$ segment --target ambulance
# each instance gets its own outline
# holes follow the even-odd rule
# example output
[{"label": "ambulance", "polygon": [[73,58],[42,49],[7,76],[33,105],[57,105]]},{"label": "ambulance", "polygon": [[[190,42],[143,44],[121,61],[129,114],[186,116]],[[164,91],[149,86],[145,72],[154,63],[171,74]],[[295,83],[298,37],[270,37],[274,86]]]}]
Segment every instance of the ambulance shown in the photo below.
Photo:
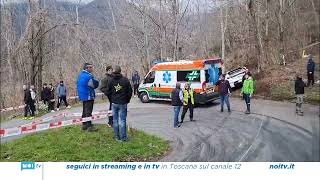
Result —
[{"label": "ambulance", "polygon": [[206,59],[190,61],[182,60],[174,62],[167,62],[159,63],[153,66],[147,74],[139,86],[138,91],[138,95],[142,103],[146,103],[155,100],[171,101],[170,95],[172,91],[175,87],[177,82],[181,82],[181,88],[183,89],[186,82],[191,83],[191,87],[195,92],[195,104],[204,104],[215,100],[219,98],[218,89],[215,85],[219,78],[219,77],[224,71],[223,61],[219,58],[214,58],[210,59]]}]

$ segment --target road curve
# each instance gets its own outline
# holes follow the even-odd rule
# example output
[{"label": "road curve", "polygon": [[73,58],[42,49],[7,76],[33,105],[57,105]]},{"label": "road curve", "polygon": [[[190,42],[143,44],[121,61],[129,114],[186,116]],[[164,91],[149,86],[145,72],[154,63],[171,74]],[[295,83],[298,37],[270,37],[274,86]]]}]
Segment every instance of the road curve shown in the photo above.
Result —
[{"label": "road curve", "polygon": [[[230,161],[288,161],[292,162],[303,161],[317,161],[319,150],[319,136],[315,132],[319,131],[319,128],[311,132],[309,128],[305,128],[285,120],[261,114],[256,114],[246,115],[242,112],[235,110],[230,113],[217,111],[218,107],[214,105],[198,107],[194,111],[194,116],[195,122],[190,122],[187,113],[185,121],[181,127],[177,129],[173,128],[173,108],[167,103],[156,103],[142,104],[135,98],[129,106],[128,121],[129,126],[163,138],[171,142],[171,150],[169,154],[160,161],[186,161],[190,162],[207,161],[217,161],[221,162]],[[14,120],[2,125],[2,127],[13,127],[25,123],[25,121]],[[95,111],[106,110],[106,104],[95,104]],[[4,143],[22,137],[22,136],[2,139],[2,143]],[[81,112],[81,107],[68,110],[68,112]],[[101,120],[96,123],[106,123],[106,120]]]},{"label": "road curve", "polygon": [[187,117],[181,128],[175,129],[173,127],[172,117],[173,112],[171,106],[165,107],[136,109],[130,112],[130,119],[129,123],[133,128],[140,129],[148,133],[156,135],[171,141],[172,145],[172,152],[161,161],[250,161],[314,161],[312,139],[312,133],[302,128],[278,119],[267,116],[254,114],[246,115],[242,112],[233,111],[232,113],[221,113],[212,108],[196,108],[194,115],[196,122],[190,122]]}]

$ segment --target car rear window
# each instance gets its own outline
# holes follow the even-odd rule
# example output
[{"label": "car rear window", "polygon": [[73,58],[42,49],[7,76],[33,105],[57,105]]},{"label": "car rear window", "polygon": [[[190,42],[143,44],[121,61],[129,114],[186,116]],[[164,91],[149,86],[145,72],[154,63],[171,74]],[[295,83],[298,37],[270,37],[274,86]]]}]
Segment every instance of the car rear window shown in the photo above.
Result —
[{"label": "car rear window", "polygon": [[242,68],[238,68],[233,70],[232,70],[228,72],[229,76],[231,74],[237,73],[239,73],[245,70]]}]

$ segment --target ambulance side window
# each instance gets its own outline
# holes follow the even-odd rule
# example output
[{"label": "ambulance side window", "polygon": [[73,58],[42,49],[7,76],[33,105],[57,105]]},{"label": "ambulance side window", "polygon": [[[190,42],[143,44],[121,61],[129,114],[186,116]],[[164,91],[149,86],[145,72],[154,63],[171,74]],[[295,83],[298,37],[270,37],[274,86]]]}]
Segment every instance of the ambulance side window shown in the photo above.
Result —
[{"label": "ambulance side window", "polygon": [[147,76],[144,81],[144,84],[149,83],[154,83],[155,77],[155,71],[151,71],[153,72],[150,72]]},{"label": "ambulance side window", "polygon": [[200,70],[192,70],[190,71],[178,71],[177,74],[177,81],[180,82],[200,82]]}]

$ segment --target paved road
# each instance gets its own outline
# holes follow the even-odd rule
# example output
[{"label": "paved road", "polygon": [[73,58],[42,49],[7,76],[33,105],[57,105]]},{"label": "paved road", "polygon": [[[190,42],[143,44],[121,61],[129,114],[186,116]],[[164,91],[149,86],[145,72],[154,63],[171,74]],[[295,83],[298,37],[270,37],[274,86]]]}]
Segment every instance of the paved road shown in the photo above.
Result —
[{"label": "paved road", "polygon": [[[172,146],[172,151],[161,161],[319,161],[319,106],[305,105],[305,117],[296,116],[294,112],[294,104],[270,101],[258,100],[254,100],[252,110],[254,113],[250,115],[244,115],[244,103],[239,99],[231,99],[233,113],[219,113],[219,104],[213,104],[209,106],[202,106],[195,109],[194,116],[195,122],[188,121],[188,113],[185,121],[181,127],[177,129],[173,129],[172,108],[168,103],[154,103],[144,104],[140,103],[138,99],[133,99],[129,107],[128,122],[129,126],[163,138],[169,140]],[[19,120],[13,120],[2,124],[2,128],[20,125],[27,122]],[[95,111],[105,110],[106,104],[96,104]],[[68,111],[71,112],[81,112],[81,108],[75,108]],[[105,123],[105,119],[97,122],[100,123]],[[5,139],[1,142],[4,142],[11,139]]]}]

